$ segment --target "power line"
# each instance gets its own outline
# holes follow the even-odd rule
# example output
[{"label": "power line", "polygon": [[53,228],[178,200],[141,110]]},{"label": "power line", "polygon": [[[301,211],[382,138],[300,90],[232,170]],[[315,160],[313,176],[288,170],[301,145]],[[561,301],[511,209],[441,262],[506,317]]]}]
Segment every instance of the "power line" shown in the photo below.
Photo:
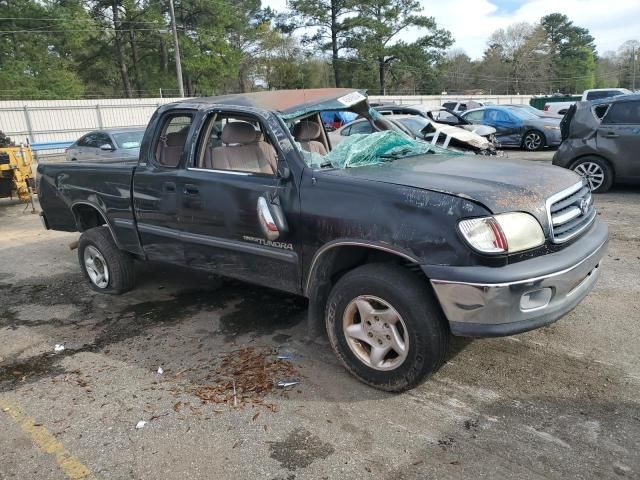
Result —
[{"label": "power line", "polygon": [[[50,22],[59,21],[71,23],[85,23],[87,22],[92,23],[96,21],[93,19],[70,19],[64,18],[26,17],[0,17],[0,21],[18,20],[41,21],[46,21]],[[162,25],[156,21],[144,21],[126,20],[122,22],[139,24],[143,24]]]},{"label": "power line", "polygon": [[[52,30],[0,30],[0,35],[18,34],[27,33],[54,33],[77,32],[129,32],[131,29],[118,29],[106,27],[95,29],[74,29]],[[139,32],[150,32],[167,33],[170,31],[165,28],[150,29],[145,29],[135,28],[134,31]]]}]

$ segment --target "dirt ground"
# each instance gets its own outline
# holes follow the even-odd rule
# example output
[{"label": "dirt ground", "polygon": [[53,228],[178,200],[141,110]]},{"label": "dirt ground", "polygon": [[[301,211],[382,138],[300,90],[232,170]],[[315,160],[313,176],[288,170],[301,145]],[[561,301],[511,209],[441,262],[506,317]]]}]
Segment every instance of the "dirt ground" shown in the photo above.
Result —
[{"label": "dirt ground", "polygon": [[[16,202],[0,201],[0,479],[98,478],[103,479],[342,479],[577,478],[581,479],[640,478],[640,272],[640,187],[619,187],[595,198],[599,213],[610,228],[610,245],[597,287],[579,307],[550,327],[508,338],[469,341],[455,338],[447,363],[429,382],[403,395],[386,394],[366,387],[347,374],[334,357],[326,341],[306,342],[305,300],[269,290],[162,265],[138,264],[136,289],[122,296],[104,296],[91,291],[81,276],[75,252],[67,247],[78,235],[43,230],[38,218]],[[250,353],[262,356],[257,363],[276,380],[296,377],[301,384],[261,396],[256,391],[237,396],[235,409],[231,387],[223,388],[221,403],[203,401],[203,392],[213,392],[224,372],[225,361],[242,359]],[[527,156],[531,161],[549,161],[549,151]],[[246,379],[239,373],[233,380],[240,390]],[[292,360],[277,360],[276,353],[293,354]],[[64,345],[64,351],[54,352],[55,344]]]}]

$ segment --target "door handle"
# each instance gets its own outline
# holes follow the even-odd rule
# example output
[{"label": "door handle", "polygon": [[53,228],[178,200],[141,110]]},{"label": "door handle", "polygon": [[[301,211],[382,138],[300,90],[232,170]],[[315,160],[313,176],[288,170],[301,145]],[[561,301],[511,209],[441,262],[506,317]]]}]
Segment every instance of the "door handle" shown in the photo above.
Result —
[{"label": "door handle", "polygon": [[165,182],[163,185],[163,191],[165,192],[172,193],[176,191],[176,187],[175,183],[171,182]]},{"label": "door handle", "polygon": [[614,132],[607,132],[606,137],[609,138],[616,138],[620,136]]},{"label": "door handle", "polygon": [[184,189],[183,191],[185,195],[198,195],[199,193],[199,189],[197,185],[191,184],[186,184],[184,185]]}]

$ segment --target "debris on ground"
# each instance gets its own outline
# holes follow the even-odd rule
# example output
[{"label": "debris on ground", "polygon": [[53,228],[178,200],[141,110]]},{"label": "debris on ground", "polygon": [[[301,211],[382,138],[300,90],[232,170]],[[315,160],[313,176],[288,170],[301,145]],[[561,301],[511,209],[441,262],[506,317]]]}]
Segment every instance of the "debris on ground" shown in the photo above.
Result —
[{"label": "debris on ground", "polygon": [[142,420],[138,422],[135,427],[137,429],[141,429],[145,426],[147,422],[143,420]]},{"label": "debris on ground", "polygon": [[65,349],[65,348],[64,344],[56,344],[54,347],[54,352],[57,353],[63,352]]},{"label": "debris on ground", "polygon": [[275,359],[272,349],[262,349],[255,347],[244,347],[237,350],[223,354],[218,367],[206,377],[210,384],[197,386],[193,393],[202,400],[203,404],[211,403],[220,404],[225,404],[229,407],[241,408],[248,405],[263,406],[275,413],[278,409],[277,405],[264,401],[265,397],[274,391],[278,383],[278,378],[299,378],[300,376],[291,362]]},{"label": "debris on ground", "polygon": [[299,380],[295,380],[291,379],[293,380],[282,380],[277,382],[277,387],[281,388],[285,388],[297,385],[301,382]]}]

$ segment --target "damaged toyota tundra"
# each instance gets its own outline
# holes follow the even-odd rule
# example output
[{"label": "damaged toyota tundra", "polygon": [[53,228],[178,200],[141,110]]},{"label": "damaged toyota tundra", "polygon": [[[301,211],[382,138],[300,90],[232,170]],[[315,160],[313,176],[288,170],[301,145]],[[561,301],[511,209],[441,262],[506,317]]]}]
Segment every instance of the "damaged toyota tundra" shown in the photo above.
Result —
[{"label": "damaged toyota tundra", "polygon": [[[48,229],[82,232],[77,243],[80,267],[93,290],[120,295],[134,286],[133,261],[157,260],[189,267],[308,297],[309,332],[326,331],[333,350],[343,365],[358,379],[378,389],[398,392],[412,388],[427,379],[444,361],[450,335],[477,337],[506,336],[552,324],[579,304],[595,285],[608,240],[608,229],[597,217],[590,191],[584,179],[564,168],[454,152],[411,138],[370,107],[365,92],[349,88],[262,92],[185,100],[159,107],[148,124],[137,162],[40,164],[39,188],[43,222]],[[348,110],[368,119],[375,133],[351,136],[332,148],[320,112]]]}]

